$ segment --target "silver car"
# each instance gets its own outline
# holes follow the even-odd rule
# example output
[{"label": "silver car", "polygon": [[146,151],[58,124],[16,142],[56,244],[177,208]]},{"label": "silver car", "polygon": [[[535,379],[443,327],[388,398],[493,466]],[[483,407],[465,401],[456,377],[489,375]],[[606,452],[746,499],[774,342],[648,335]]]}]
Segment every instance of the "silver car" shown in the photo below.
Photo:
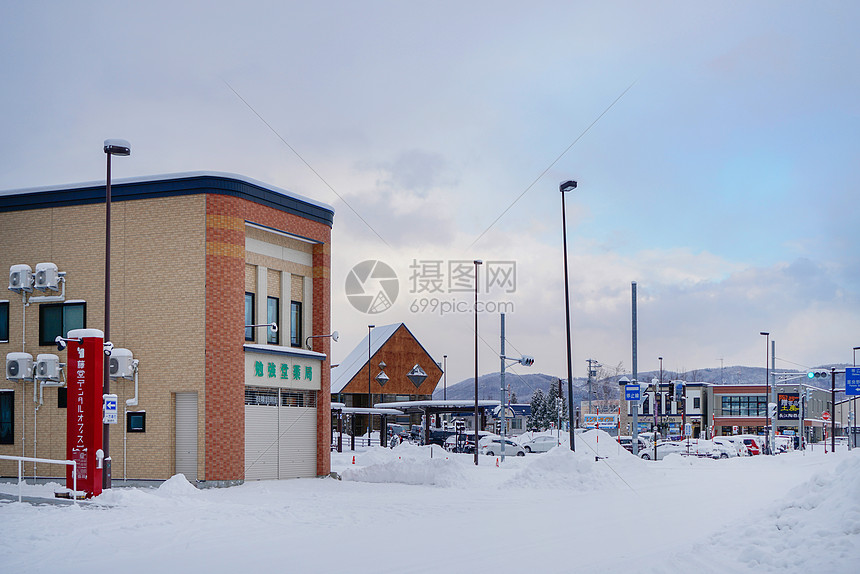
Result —
[{"label": "silver car", "polygon": [[555,437],[543,435],[545,436],[539,436],[523,444],[524,452],[531,453],[535,453],[546,452],[559,444],[559,440]]},{"label": "silver car", "polygon": [[[495,437],[489,439],[485,438],[480,441],[480,453],[490,456],[500,455],[502,451],[502,439]],[[518,444],[508,439],[504,439],[505,453],[506,455],[517,456],[525,456],[525,450]]]}]

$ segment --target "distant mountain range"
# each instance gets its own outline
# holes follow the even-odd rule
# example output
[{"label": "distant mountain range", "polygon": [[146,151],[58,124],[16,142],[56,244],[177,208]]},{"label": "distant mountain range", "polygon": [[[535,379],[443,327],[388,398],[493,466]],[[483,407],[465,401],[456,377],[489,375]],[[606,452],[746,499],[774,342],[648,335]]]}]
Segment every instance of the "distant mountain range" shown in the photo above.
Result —
[{"label": "distant mountain range", "polygon": [[[706,382],[714,384],[749,385],[765,384],[765,367],[732,366],[723,368],[712,368],[693,370],[682,373],[663,370],[663,381],[684,380],[691,382]],[[535,390],[540,389],[545,393],[549,392],[550,385],[558,383],[558,377],[545,374],[517,374],[506,372],[505,384],[515,396],[518,403],[529,403]],[[433,394],[433,399],[442,399],[444,395],[449,399],[474,399],[474,377],[453,384],[449,384],[446,389],[438,384]],[[620,388],[616,381],[623,376],[633,378],[630,373],[616,375],[592,380],[592,397],[597,398],[620,398]],[[478,399],[498,399],[500,395],[500,372],[481,375],[478,379]],[[812,379],[805,378],[806,371],[796,371],[788,369],[777,369],[778,372],[791,372],[804,377],[798,381],[824,388],[830,388],[830,379]],[[574,402],[587,400],[587,382],[585,378],[574,378]],[[660,371],[646,371],[638,373],[640,381],[649,381],[660,376]],[[843,368],[850,365],[839,364],[816,367],[820,369]],[[566,379],[563,384],[565,396],[567,393]],[[843,382],[838,380],[837,385]]]}]

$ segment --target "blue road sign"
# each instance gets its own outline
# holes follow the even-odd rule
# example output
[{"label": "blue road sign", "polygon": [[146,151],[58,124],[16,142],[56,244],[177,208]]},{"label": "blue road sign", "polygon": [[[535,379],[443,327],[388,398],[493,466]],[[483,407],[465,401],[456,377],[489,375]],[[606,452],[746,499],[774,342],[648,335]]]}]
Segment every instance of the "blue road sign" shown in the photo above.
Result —
[{"label": "blue road sign", "polygon": [[846,370],[846,395],[860,395],[860,367],[848,367]]},{"label": "blue road sign", "polygon": [[630,401],[640,401],[640,386],[637,384],[633,384],[631,385],[625,385],[625,400]]}]

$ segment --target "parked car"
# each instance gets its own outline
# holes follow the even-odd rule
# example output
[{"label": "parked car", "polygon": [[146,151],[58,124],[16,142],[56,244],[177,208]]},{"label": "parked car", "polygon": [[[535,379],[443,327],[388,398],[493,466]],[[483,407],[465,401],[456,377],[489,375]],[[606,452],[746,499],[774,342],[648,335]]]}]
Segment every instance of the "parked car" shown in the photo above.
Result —
[{"label": "parked car", "polygon": [[681,443],[686,446],[685,452],[680,453],[683,455],[696,456],[705,458],[724,459],[738,456],[736,447],[729,442],[729,446],[723,445],[711,440],[699,439],[692,439]]},{"label": "parked car", "polygon": [[[667,454],[681,454],[682,452],[686,452],[686,445],[680,442],[674,441],[659,441],[656,445],[656,460],[662,460]],[[652,445],[640,452],[639,456],[644,460],[650,460],[654,459],[655,451],[655,447]]]},{"label": "parked car", "polygon": [[[618,437],[618,441],[621,445],[625,449],[632,453],[633,451],[632,444],[633,446],[633,440],[632,436],[625,436],[623,435]],[[650,443],[641,436],[638,439],[638,452],[641,453],[650,446]]]},{"label": "parked car", "polygon": [[451,436],[456,434],[456,430],[447,430],[443,429],[431,428],[429,432],[429,444],[435,444],[444,447],[447,439]]},{"label": "parked car", "polygon": [[526,453],[535,453],[546,452],[559,444],[557,437],[544,435],[533,438],[522,445]]},{"label": "parked car", "polygon": [[759,455],[765,453],[765,437],[757,435],[734,435],[739,437],[744,443],[750,455]]},{"label": "parked car", "polygon": [[[450,452],[467,453],[475,453],[475,437],[474,432],[462,432],[453,434],[446,439],[443,447]],[[490,433],[482,432],[479,433],[479,438],[487,436]]]},{"label": "parked car", "polygon": [[480,453],[490,456],[500,455],[502,451],[502,444],[504,441],[505,454],[513,456],[525,456],[526,452],[522,446],[510,439],[502,439],[502,437],[485,437],[480,440]]},{"label": "parked car", "polygon": [[746,445],[744,445],[743,440],[735,439],[729,436],[717,436],[712,440],[716,443],[724,446],[735,452],[734,456],[749,456],[749,454]]}]

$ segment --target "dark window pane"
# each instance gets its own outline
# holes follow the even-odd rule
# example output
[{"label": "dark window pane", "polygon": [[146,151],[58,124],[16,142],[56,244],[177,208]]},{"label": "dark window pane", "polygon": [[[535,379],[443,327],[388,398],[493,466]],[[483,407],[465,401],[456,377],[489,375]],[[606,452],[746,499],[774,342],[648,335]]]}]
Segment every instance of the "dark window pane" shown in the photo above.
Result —
[{"label": "dark window pane", "polygon": [[136,412],[127,412],[127,432],[145,432],[145,411],[140,411]]},{"label": "dark window pane", "polygon": [[85,328],[85,309],[84,304],[69,304],[63,306],[63,336],[66,337],[69,331],[73,329],[80,329]]},{"label": "dark window pane", "polygon": [[14,391],[4,391],[0,393],[0,444],[14,444]]},{"label": "dark window pane", "polygon": [[64,335],[62,328],[62,322],[63,316],[62,309],[62,305],[40,305],[40,345],[49,345],[53,344],[57,336]]},{"label": "dark window pane", "polygon": [[67,387],[58,387],[58,408],[67,408]]},{"label": "dark window pane", "polygon": [[[278,323],[279,307],[279,302],[278,298],[272,297],[267,297],[267,323]],[[268,343],[277,345],[279,342],[279,332],[274,331],[270,328],[267,328],[267,339]]]},{"label": "dark window pane", "polygon": [[301,302],[292,301],[291,304],[290,324],[291,342],[291,347],[301,347],[302,341],[301,324],[302,326],[302,306]]},{"label": "dark window pane", "polygon": [[5,342],[9,340],[9,302],[2,302],[0,305],[0,342]]},{"label": "dark window pane", "polygon": [[[245,293],[245,325],[250,325],[254,324],[254,293]],[[254,329],[250,327],[245,327],[245,341],[254,341]]]}]

